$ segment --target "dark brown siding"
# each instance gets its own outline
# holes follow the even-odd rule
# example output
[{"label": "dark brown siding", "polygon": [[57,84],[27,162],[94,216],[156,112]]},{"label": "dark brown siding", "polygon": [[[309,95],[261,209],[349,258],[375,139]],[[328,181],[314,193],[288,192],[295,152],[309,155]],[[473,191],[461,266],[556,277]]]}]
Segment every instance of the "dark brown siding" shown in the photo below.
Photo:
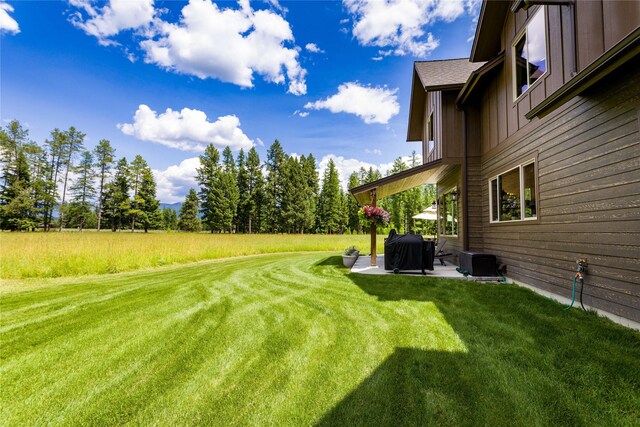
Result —
[{"label": "dark brown siding", "polygon": [[467,190],[468,210],[467,214],[468,224],[467,230],[469,234],[469,250],[474,251],[482,251],[484,246],[483,241],[483,199],[482,195],[483,181],[481,171],[481,162],[479,157],[469,157],[467,163],[468,176],[467,181],[468,186]]},{"label": "dark brown siding", "polygon": [[442,106],[442,130],[443,152],[443,159],[457,159],[461,160],[463,156],[464,127],[463,118],[463,113],[457,109],[455,102],[458,92],[456,91],[443,91],[441,96]]},{"label": "dark brown siding", "polygon": [[[422,152],[423,163],[428,163],[438,159],[442,158],[442,142],[443,138],[442,129],[442,93],[439,91],[432,91],[427,92],[424,124],[425,128],[423,132],[423,154]],[[428,135],[427,129],[430,115],[433,113],[433,125],[434,135],[433,135],[435,146],[433,151],[429,153],[427,145]]]},{"label": "dark brown siding", "polygon": [[[485,152],[482,158],[482,246],[485,251],[495,253],[508,268],[508,275],[514,279],[569,298],[576,259],[584,257],[589,258],[589,270],[585,278],[585,304],[640,322],[640,60],[636,59],[607,78],[581,97],[576,98],[542,120],[536,119],[495,148]],[[536,222],[498,224],[489,224],[488,179],[522,161],[536,156],[538,160],[539,214]],[[489,119],[481,107],[481,124]],[[471,163],[469,170],[471,177],[475,169]],[[489,142],[483,141],[481,147],[491,146]],[[488,132],[481,132],[483,138],[488,137]],[[483,103],[486,97],[478,94]]]},{"label": "dark brown siding", "polygon": [[[458,221],[459,227],[458,236],[444,236],[439,234],[438,239],[447,239],[445,250],[454,254],[456,256],[453,260],[457,265],[457,253],[463,249],[463,238],[464,228],[463,217],[462,213],[465,208],[463,204],[463,198],[459,198],[458,205],[458,210],[459,214]],[[461,174],[461,167],[455,167],[437,183],[438,199],[440,199],[440,196],[453,187],[458,187],[459,191],[462,187]]]},{"label": "dark brown siding", "polygon": [[636,1],[578,1],[575,5],[577,36],[576,40],[578,61],[578,67],[581,71],[607,50],[612,47],[640,25],[640,2]]},{"label": "dark brown siding", "polygon": [[[439,159],[445,159],[449,161],[461,162],[463,155],[463,131],[464,133],[463,113],[457,109],[455,102],[458,92],[454,90],[452,91],[431,91],[427,92],[423,136],[423,163],[427,163]],[[433,113],[433,119],[434,139],[435,147],[433,152],[427,153],[428,125],[430,114]]]}]

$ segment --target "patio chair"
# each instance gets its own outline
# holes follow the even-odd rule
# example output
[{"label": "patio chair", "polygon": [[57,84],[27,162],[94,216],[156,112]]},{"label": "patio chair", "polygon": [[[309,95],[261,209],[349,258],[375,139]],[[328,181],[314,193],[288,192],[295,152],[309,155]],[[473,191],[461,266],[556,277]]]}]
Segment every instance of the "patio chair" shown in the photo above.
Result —
[{"label": "patio chair", "polygon": [[435,252],[434,258],[438,259],[443,267],[444,266],[446,265],[444,259],[445,257],[449,257],[454,255],[451,253],[445,253],[444,248],[445,245],[447,241],[446,239],[441,239],[436,248],[434,252]]}]

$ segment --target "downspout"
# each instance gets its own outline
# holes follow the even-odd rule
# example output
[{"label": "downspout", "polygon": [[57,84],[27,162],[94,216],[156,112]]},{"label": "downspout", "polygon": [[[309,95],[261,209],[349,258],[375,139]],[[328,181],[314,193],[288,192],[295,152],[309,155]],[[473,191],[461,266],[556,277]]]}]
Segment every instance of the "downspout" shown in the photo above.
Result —
[{"label": "downspout", "polygon": [[469,251],[469,238],[468,205],[468,163],[467,159],[468,153],[467,144],[468,146],[467,125],[466,111],[463,107],[462,111],[463,123],[463,172],[462,176],[463,180],[463,228],[463,251]]}]

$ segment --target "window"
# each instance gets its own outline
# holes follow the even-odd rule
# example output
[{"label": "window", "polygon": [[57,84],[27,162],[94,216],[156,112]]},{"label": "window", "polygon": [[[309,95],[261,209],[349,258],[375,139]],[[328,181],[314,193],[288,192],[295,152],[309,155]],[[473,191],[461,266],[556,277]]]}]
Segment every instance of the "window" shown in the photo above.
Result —
[{"label": "window", "polygon": [[531,160],[493,178],[489,182],[489,189],[491,222],[502,222],[537,219],[536,180],[535,161]]},{"label": "window", "polygon": [[547,71],[546,54],[546,32],[544,8],[540,8],[527,25],[524,32],[517,40],[513,47],[514,67],[515,95],[516,98],[525,92]]},{"label": "window", "polygon": [[441,235],[450,236],[458,236],[458,193],[457,188],[453,188],[440,197],[439,206],[439,223],[440,229],[439,231]]}]

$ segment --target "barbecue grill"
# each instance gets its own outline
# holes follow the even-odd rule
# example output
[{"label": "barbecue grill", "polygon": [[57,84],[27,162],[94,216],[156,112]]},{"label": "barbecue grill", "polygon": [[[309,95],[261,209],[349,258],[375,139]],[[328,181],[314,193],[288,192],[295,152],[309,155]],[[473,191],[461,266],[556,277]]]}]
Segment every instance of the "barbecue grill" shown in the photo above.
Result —
[{"label": "barbecue grill", "polygon": [[422,236],[410,234],[398,234],[392,229],[384,245],[384,258],[385,270],[392,270],[395,274],[403,270],[421,270],[423,274],[427,274],[425,270],[433,271],[434,251],[434,242],[431,240],[424,240]]}]

